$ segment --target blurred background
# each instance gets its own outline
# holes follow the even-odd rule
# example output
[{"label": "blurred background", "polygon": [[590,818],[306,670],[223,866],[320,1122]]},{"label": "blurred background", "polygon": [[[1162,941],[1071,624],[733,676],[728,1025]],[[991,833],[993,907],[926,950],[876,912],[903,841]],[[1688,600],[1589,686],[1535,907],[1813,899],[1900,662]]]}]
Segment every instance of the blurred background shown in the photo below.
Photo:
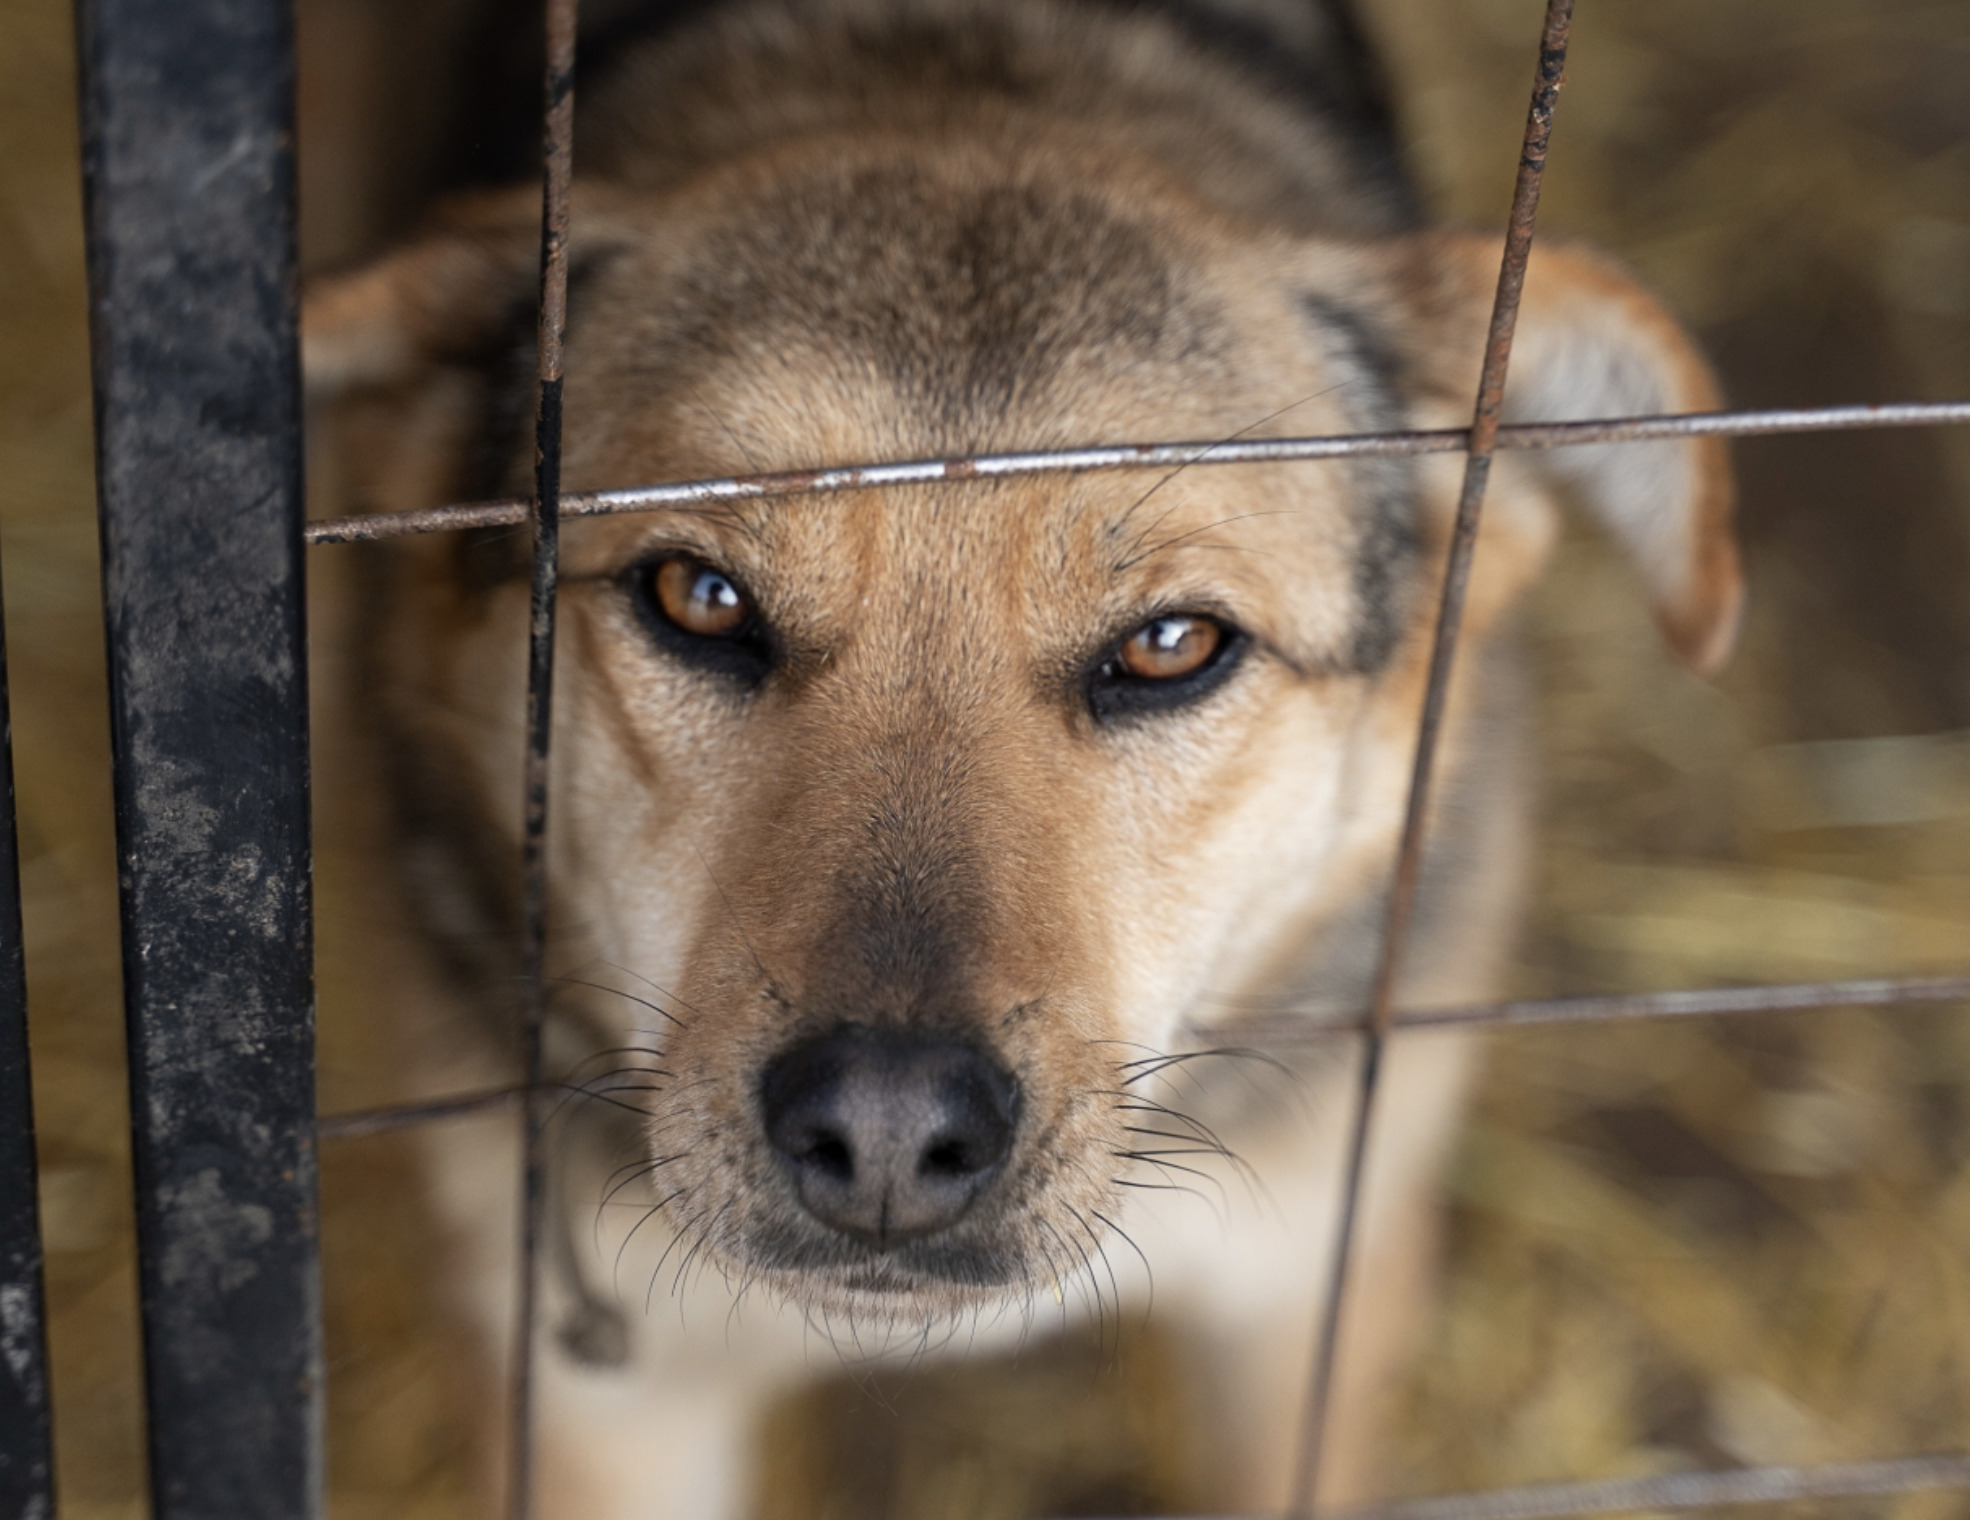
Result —
[{"label": "blurred background", "polygon": [[[1452,1174],[1448,1272],[1424,1353],[1399,1396],[1388,1484],[1396,1492],[1970,1447],[1970,1012],[1800,1014],[1500,1036]],[[1620,563],[1588,535],[1569,540],[1525,619],[1541,678],[1545,786],[1537,905],[1517,966],[1529,995],[1970,969],[1970,428],[1740,442],[1752,605],[1742,654],[1714,685],[1686,676],[1662,654]],[[1970,7],[1957,0],[1585,0],[1579,14],[1540,225],[1618,250],[1701,334],[1739,406],[1970,397]],[[70,17],[61,0],[10,0],[0,15],[0,517],[15,716],[62,1495],[66,1514],[94,1520],[141,1514],[141,1433],[94,513]],[[772,1520],[979,1520],[1182,1506],[1187,1428],[1153,1331],[1112,1354],[1073,1344],[895,1383],[882,1400],[827,1386],[775,1413],[763,1461],[763,1507]],[[424,1272],[423,1213],[403,1150],[381,1138],[330,1147],[324,1173],[331,1368],[331,1478],[338,1517],[465,1516],[463,1398]],[[1359,0],[1387,61],[1413,165],[1437,217],[1501,225],[1541,8],[1540,0]],[[320,71],[303,82],[304,246],[315,265],[356,255],[404,214],[403,117],[443,105],[416,85],[417,51],[365,52],[365,0],[302,0]],[[355,875],[323,840],[323,1111],[354,1106],[382,1090],[337,1002],[351,949],[334,931]],[[396,101],[369,142],[309,139],[345,91]],[[1970,1514],[1960,1495],[1842,1503],[1839,1508],[1912,1520]],[[454,5],[410,6],[428,48],[445,46]]]}]

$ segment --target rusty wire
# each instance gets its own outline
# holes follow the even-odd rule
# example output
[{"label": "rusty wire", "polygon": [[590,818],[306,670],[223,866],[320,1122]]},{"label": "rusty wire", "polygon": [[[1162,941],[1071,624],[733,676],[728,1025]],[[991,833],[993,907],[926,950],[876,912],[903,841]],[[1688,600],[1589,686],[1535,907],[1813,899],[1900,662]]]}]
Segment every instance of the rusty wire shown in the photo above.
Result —
[{"label": "rusty wire", "polygon": [[[1393,1019],[1394,1030],[1485,1029],[1795,1012],[1851,1007],[1910,1006],[1970,1003],[1970,975],[1950,978],[1882,979],[1671,990],[1663,992],[1512,1000],[1403,1011]],[[1310,1017],[1306,1011],[1270,1011],[1187,1028],[1188,1040],[1286,1053],[1317,1049],[1367,1028],[1365,1010],[1345,1017]],[[408,1103],[378,1106],[320,1118],[316,1131],[323,1140],[357,1138],[475,1114],[510,1102],[526,1088],[510,1085]],[[561,1084],[547,1083],[550,1091],[580,1093]]]},{"label": "rusty wire", "polygon": [[539,1285],[538,1250],[545,1196],[543,1035],[546,1018],[545,966],[548,910],[547,837],[554,653],[561,507],[562,401],[572,175],[577,0],[546,0],[544,24],[542,229],[537,341],[536,490],[531,513],[532,552],[527,691],[527,734],[523,781],[524,830],[521,885],[522,1101],[523,1178],[521,1187],[518,1276],[511,1387],[508,1513],[512,1520],[527,1520],[532,1511],[535,1334]]},{"label": "rusty wire", "polygon": [[1320,1314],[1289,1512],[1299,1518],[1314,1514],[1364,1173],[1386,1043],[1392,1031],[1396,986],[1417,888],[1435,763],[1488,480],[1500,426],[1510,358],[1532,241],[1557,96],[1563,81],[1573,0],[1548,0],[1495,298],[1486,339],[1465,465],[1444,576],[1404,818],[1362,1045],[1358,1084],[1341,1185],[1339,1217]]},{"label": "rusty wire", "polygon": [[524,1084],[477,1090],[424,1101],[377,1106],[318,1118],[315,1132],[320,1139],[353,1139],[470,1115],[510,1102],[527,1089]]},{"label": "rusty wire", "polygon": [[[1818,1499],[1897,1495],[1946,1488],[1970,1488],[1970,1454],[1945,1453],[1844,1463],[1746,1468],[1722,1471],[1668,1473],[1613,1480],[1549,1484],[1366,1504],[1333,1511],[1330,1520],[1557,1520],[1561,1517],[1661,1511]],[[1236,1517],[1187,1517],[1191,1520],[1240,1520]]]},{"label": "rusty wire", "polygon": [[[1839,1007],[1900,1006],[1970,1002],[1970,976],[1946,978],[1856,980],[1501,1001],[1405,1011],[1394,1016],[1389,1027],[1402,1031],[1456,1028],[1497,1028],[1807,1011]],[[1302,1012],[1270,1012],[1234,1018],[1190,1031],[1192,1038],[1221,1042],[1229,1039],[1273,1052],[1315,1047],[1339,1036],[1361,1033],[1371,1025],[1367,1012],[1343,1019],[1314,1020]]]},{"label": "rusty wire", "polygon": [[[841,492],[903,485],[1126,469],[1153,469],[1463,452],[1471,443],[1470,428],[1307,437],[1123,444],[756,473],[593,492],[567,492],[560,497],[563,517],[607,516],[718,502]],[[1520,450],[1707,437],[1737,437],[1970,423],[1970,400],[1675,414],[1496,426],[1494,448]],[[309,545],[385,540],[423,533],[518,525],[529,521],[530,498],[507,498],[422,509],[327,518],[309,524],[304,532]]]}]

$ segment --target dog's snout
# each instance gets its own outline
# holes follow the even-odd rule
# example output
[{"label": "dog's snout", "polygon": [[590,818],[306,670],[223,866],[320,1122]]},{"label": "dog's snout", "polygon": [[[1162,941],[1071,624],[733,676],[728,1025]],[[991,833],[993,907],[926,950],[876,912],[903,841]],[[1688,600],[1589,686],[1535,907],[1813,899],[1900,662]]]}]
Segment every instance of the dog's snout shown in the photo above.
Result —
[{"label": "dog's snout", "polygon": [[937,1232],[955,1223],[998,1175],[1014,1140],[1019,1092],[1013,1076],[984,1054],[964,1043],[927,1036],[847,1028],[805,1042],[776,1059],[763,1074],[761,1097],[767,1137],[809,1214],[831,1228],[882,1249]]}]

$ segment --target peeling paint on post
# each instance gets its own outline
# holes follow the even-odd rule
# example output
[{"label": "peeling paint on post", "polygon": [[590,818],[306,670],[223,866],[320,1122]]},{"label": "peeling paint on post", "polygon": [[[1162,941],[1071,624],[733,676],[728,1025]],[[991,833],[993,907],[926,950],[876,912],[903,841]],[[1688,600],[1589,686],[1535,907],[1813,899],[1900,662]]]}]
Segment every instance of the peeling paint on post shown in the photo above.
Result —
[{"label": "peeling paint on post", "polygon": [[285,0],[84,0],[78,11],[100,487],[153,1501],[156,1520],[298,1520],[321,1513],[321,1370],[313,1106],[313,1002],[302,566],[300,401],[294,311],[291,21]]},{"label": "peeling paint on post", "polygon": [[18,862],[4,637],[0,634],[0,1515],[31,1520],[53,1520],[52,1477],[41,1245],[39,1235]]}]

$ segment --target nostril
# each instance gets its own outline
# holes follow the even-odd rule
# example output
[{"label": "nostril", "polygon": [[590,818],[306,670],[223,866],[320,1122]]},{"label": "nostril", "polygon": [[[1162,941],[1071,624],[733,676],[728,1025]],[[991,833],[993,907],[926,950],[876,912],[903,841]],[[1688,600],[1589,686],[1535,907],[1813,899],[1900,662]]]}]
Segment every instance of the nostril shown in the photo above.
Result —
[{"label": "nostril", "polygon": [[920,1152],[916,1171],[920,1177],[962,1181],[989,1172],[1003,1162],[1011,1142],[1011,1122],[1005,1104],[957,1101],[950,1103],[962,1115],[959,1122],[932,1135]]},{"label": "nostril", "polygon": [[962,1177],[984,1169],[974,1161],[972,1149],[961,1140],[953,1139],[934,1144],[923,1153],[918,1170],[923,1175]]},{"label": "nostril", "polygon": [[800,1154],[800,1159],[835,1180],[846,1183],[853,1181],[855,1171],[853,1150],[846,1138],[836,1133],[822,1131],[811,1136]]}]

